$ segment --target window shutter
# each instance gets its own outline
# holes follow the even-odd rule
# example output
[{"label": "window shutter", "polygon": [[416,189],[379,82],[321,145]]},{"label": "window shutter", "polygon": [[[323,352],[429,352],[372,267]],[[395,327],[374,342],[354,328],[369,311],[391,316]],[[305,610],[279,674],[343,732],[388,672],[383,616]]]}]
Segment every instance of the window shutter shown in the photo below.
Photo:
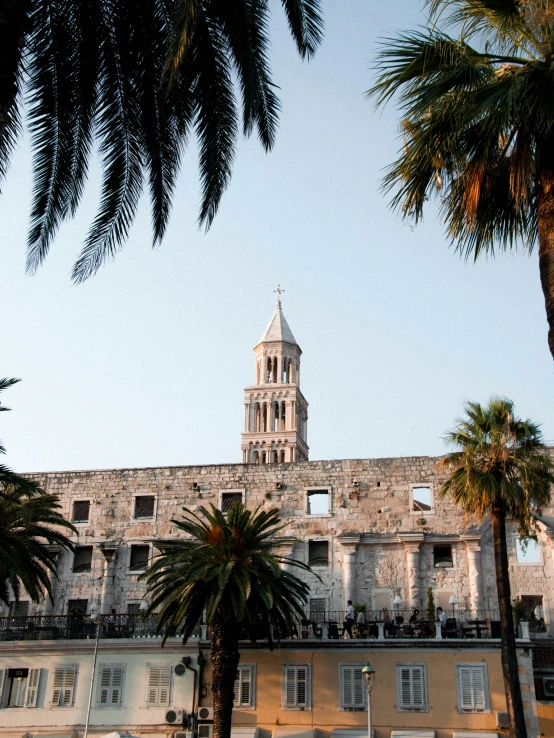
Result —
[{"label": "window shutter", "polygon": [[147,702],[147,706],[157,706],[158,699],[159,667],[150,667],[148,674],[148,683]]},{"label": "window shutter", "polygon": [[73,705],[73,700],[76,677],[77,667],[73,666],[71,667],[59,667],[55,669],[54,676],[52,702],[53,706],[67,707]]},{"label": "window shutter", "polygon": [[170,706],[171,671],[171,666],[162,666],[160,669],[160,678],[159,701],[159,706]]},{"label": "window shutter", "polygon": [[361,667],[354,667],[353,670],[354,692],[354,707],[365,707],[365,690],[364,679]]},{"label": "window shutter", "polygon": [[485,675],[483,666],[478,666],[472,670],[473,682],[473,687],[474,709],[477,710],[485,710],[486,706],[485,686],[484,679]]},{"label": "window shutter", "polygon": [[410,667],[404,667],[400,669],[401,687],[401,699],[402,707],[411,707],[411,686],[410,671]]},{"label": "window shutter", "polygon": [[41,669],[30,669],[29,673],[27,691],[26,707],[36,707],[38,694],[38,690],[40,679]]},{"label": "window shutter", "polygon": [[123,666],[114,666],[112,669],[111,700],[111,706],[120,706],[122,697],[122,693],[124,670]]},{"label": "window shutter", "polygon": [[411,668],[412,680],[412,704],[414,708],[424,708],[424,697],[423,674],[422,669],[416,666]]},{"label": "window shutter", "polygon": [[61,698],[63,684],[64,668],[56,668],[54,672],[53,688],[52,699],[52,706],[59,706]]},{"label": "window shutter", "polygon": [[3,707],[3,689],[5,674],[5,670],[1,669],[0,670],[0,708]]},{"label": "window shutter", "polygon": [[[18,690],[15,701],[15,706],[20,707],[25,706],[25,698],[28,680],[28,678],[26,679],[16,680],[20,683],[17,684]],[[15,683],[13,687],[15,689]]]},{"label": "window shutter", "polygon": [[62,693],[64,706],[71,706],[73,703],[74,690],[76,678],[76,667],[71,667],[66,669],[65,670],[63,688]]},{"label": "window shutter", "polygon": [[470,667],[459,667],[460,693],[461,709],[469,710],[473,709],[472,687],[471,672]]},{"label": "window shutter", "polygon": [[353,672],[353,669],[350,667],[343,667],[343,705],[346,707],[350,707],[354,706]]},{"label": "window shutter", "polygon": [[234,706],[240,706],[241,693],[240,690],[240,667],[237,672],[237,676],[234,685],[234,703],[233,701]]},{"label": "window shutter", "polygon": [[252,674],[253,668],[250,666],[240,666],[237,673],[237,679],[235,683],[235,706],[240,707],[251,707],[252,682]]},{"label": "window shutter", "polygon": [[297,667],[297,706],[308,706],[308,692],[307,667]]},{"label": "window shutter", "polygon": [[111,667],[104,667],[100,669],[98,693],[98,706],[107,706],[110,702],[111,672]]},{"label": "window shutter", "polygon": [[296,667],[287,667],[285,677],[286,681],[285,688],[285,702],[286,706],[296,706]]}]

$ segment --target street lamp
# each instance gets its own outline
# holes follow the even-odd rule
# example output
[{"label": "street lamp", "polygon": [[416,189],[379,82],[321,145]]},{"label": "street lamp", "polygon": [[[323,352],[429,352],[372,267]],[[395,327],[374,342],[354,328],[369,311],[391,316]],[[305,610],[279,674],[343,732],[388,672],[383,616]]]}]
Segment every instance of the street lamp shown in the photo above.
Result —
[{"label": "street lamp", "polygon": [[455,615],[455,605],[459,604],[455,594],[451,595],[449,599],[448,604],[452,605],[452,616],[454,619]]},{"label": "street lamp", "polygon": [[90,619],[96,626],[96,633],[94,655],[91,680],[88,706],[86,718],[85,729],[83,738],[87,738],[93,694],[94,686],[94,681],[98,650],[100,630],[100,626],[102,622],[102,616],[95,612],[91,612]]},{"label": "street lamp", "polygon": [[375,670],[367,661],[365,665],[362,669],[362,673],[366,678],[368,697],[368,738],[372,738],[372,704],[371,699],[372,693],[372,689],[375,678]]}]

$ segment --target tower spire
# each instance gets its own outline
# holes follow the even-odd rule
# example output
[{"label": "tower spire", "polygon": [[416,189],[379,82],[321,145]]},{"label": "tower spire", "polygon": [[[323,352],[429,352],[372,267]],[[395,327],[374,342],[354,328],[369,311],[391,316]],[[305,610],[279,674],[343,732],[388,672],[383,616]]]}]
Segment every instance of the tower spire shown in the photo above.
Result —
[{"label": "tower spire", "polygon": [[255,384],[245,389],[245,428],[242,434],[242,454],[244,463],[276,463],[302,461],[308,461],[307,430],[308,404],[300,390],[300,362],[301,350],[284,316],[279,296],[284,292],[279,285],[277,289],[278,298],[274,312],[264,332],[254,348],[255,356]]}]

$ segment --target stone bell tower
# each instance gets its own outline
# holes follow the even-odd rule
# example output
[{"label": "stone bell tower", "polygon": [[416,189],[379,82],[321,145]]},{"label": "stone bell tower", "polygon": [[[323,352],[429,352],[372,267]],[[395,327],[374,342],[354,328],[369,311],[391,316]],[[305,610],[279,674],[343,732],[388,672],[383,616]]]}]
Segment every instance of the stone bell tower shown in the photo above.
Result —
[{"label": "stone bell tower", "polygon": [[308,404],[299,388],[300,378],[300,357],[302,352],[291,331],[283,314],[280,300],[278,300],[274,313],[264,333],[254,348],[255,356],[255,384],[245,388],[245,423],[241,446],[243,463],[255,463],[259,464],[308,461],[307,432]]}]

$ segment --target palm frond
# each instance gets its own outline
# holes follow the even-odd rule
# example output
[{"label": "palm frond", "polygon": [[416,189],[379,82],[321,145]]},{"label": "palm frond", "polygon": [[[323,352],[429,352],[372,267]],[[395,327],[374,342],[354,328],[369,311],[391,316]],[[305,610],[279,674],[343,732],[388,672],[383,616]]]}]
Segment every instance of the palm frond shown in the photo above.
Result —
[{"label": "palm frond", "polygon": [[323,37],[323,21],[320,0],[282,0],[282,4],[285,10],[291,33],[297,45],[298,50],[302,58],[309,58],[313,56]]}]

